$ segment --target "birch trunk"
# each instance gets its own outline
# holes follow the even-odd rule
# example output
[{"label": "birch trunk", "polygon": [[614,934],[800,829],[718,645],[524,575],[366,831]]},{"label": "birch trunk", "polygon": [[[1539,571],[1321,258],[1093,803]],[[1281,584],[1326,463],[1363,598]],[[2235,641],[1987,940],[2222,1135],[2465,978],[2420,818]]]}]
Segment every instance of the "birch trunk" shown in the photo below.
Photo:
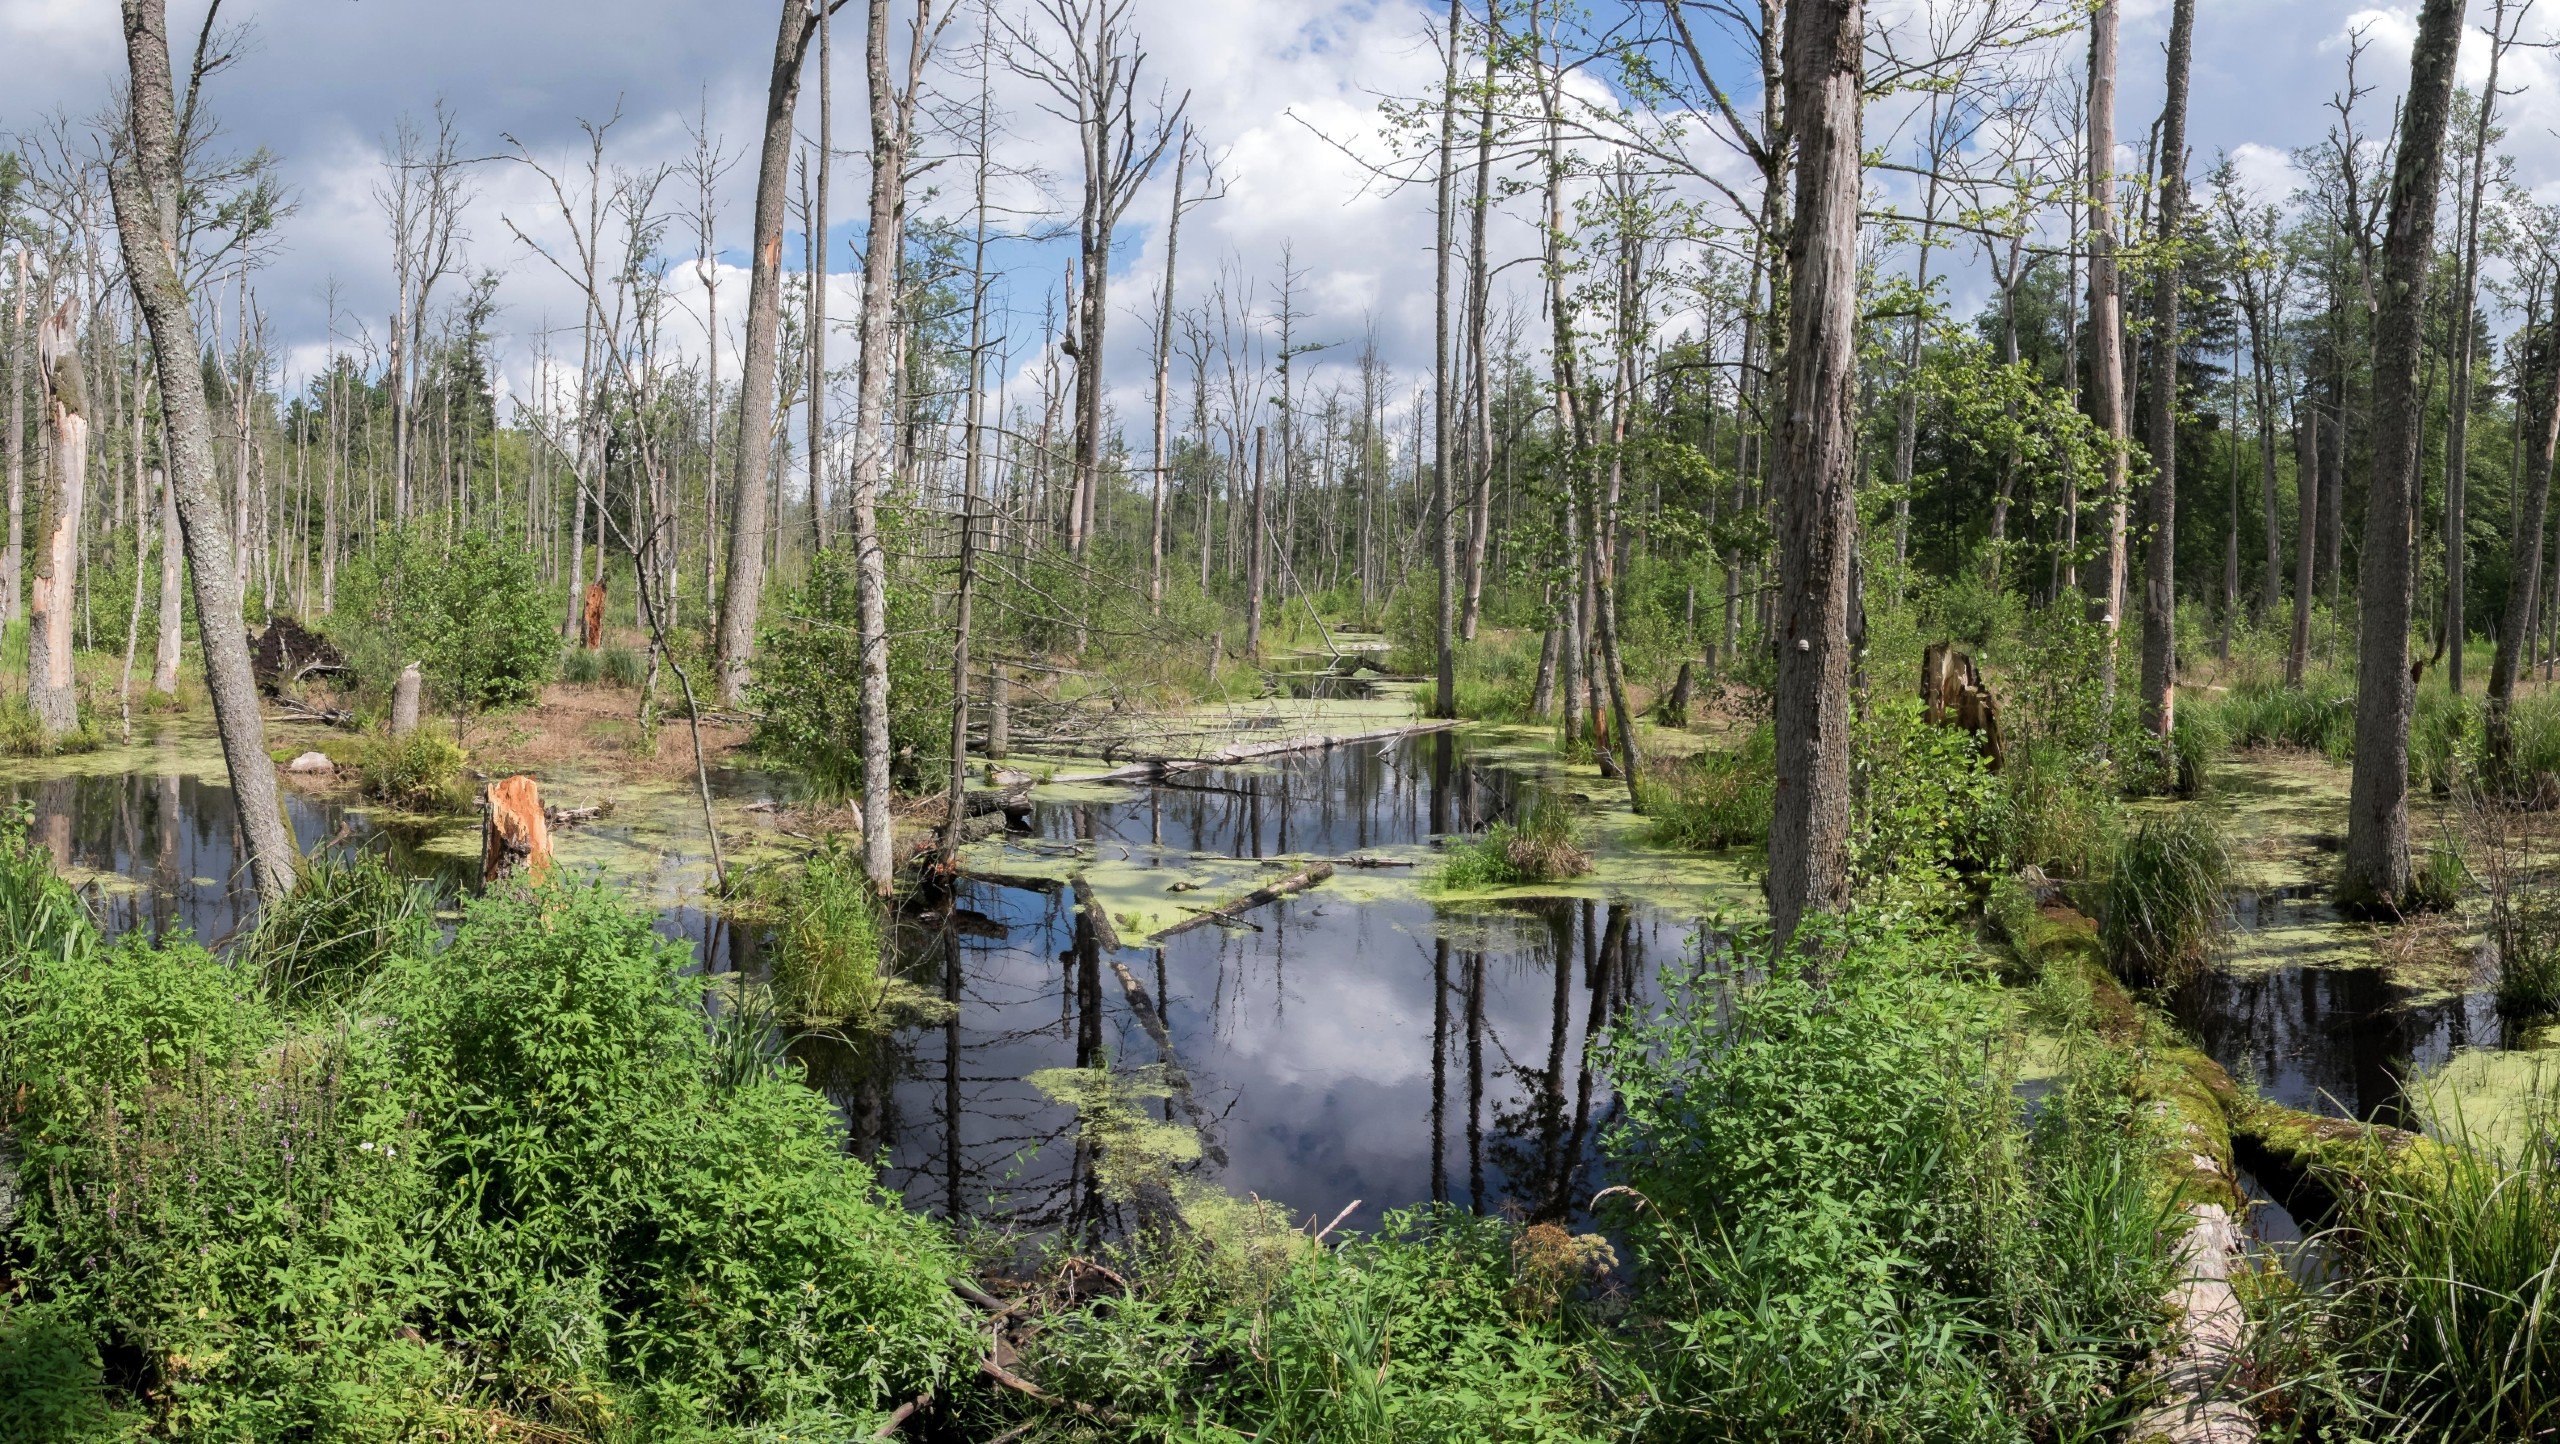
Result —
[{"label": "birch trunk", "polygon": [[78,300],[68,299],[38,327],[37,350],[44,388],[48,458],[32,529],[38,552],[32,579],[28,657],[28,702],[41,732],[49,740],[78,730],[72,625],[80,558],[79,525],[84,506],[89,430],[84,372],[77,345]]},{"label": "birch trunk", "polygon": [[2152,375],[2148,442],[2153,460],[2144,597],[2142,653],[2143,721],[2154,737],[2166,742],[2174,725],[2176,677],[2176,504],[2178,365],[2182,265],[2175,252],[2184,210],[2187,105],[2195,0],[2175,0],[2168,47],[2166,98],[2157,167],[2159,200],[2156,238],[2167,258],[2155,271],[2153,287]]},{"label": "birch trunk", "polygon": [[2116,0],[2100,0],[2093,11],[2088,85],[2089,273],[2090,413],[2105,435],[2104,466],[2106,549],[2097,608],[2105,636],[2101,665],[2102,708],[2113,707],[2118,677],[2118,640],[2127,589],[2128,545],[2128,449],[2124,394],[2123,340],[2115,249],[2114,108],[2119,16]]}]

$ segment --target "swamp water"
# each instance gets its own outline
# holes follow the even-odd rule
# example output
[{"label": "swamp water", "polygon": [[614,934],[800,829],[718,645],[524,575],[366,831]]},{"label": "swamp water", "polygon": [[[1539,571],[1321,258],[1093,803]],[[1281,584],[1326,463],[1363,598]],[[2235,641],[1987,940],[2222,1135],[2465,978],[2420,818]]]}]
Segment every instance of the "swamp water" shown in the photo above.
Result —
[{"label": "swamp water", "polygon": [[[1611,1104],[1594,1067],[1593,1040],[1623,1009],[1650,1004],[1661,969],[1698,945],[1710,894],[1733,906],[1750,893],[1737,865],[1624,847],[1562,897],[1492,896],[1449,907],[1421,893],[1434,837],[1510,816],[1527,783],[1444,732],[1287,755],[1255,765],[1196,769],[1152,785],[1051,785],[1036,790],[1029,831],[972,846],[965,876],[936,925],[902,924],[895,947],[910,981],[949,1004],[948,1014],[860,1044],[820,1031],[792,1050],[914,1205],[1024,1228],[1110,1226],[1113,1209],[1057,1070],[1106,1070],[1132,1082],[1132,1104],[1169,1129],[1203,1180],[1307,1214],[1373,1226],[1382,1210],[1436,1198],[1539,1216],[1576,1212],[1597,1187],[1590,1164]],[[0,764],[0,802],[32,809],[34,834],[111,929],[186,930],[217,943],[252,919],[231,794],[212,738],[174,727],[158,741],[38,764]],[[571,875],[595,875],[658,913],[658,931],[693,943],[706,971],[760,975],[758,931],[729,923],[707,905],[708,856],[690,789],[635,799],[601,776],[545,775],[545,799],[573,807],[622,792],[607,818],[556,835],[558,860]],[[404,871],[460,887],[477,874],[476,821],[423,821],[287,783],[285,805],[304,848],[375,849]],[[717,811],[732,862],[805,848],[756,804],[780,799],[782,780],[736,770],[716,775]],[[1317,860],[1340,869],[1315,889],[1149,945],[1146,935]],[[1068,880],[1081,876],[1125,945],[1107,948]]]},{"label": "swamp water", "polygon": [[[1706,913],[1747,913],[1757,891],[1741,865],[1646,848],[1622,807],[1591,818],[1596,873],[1549,894],[1434,900],[1420,886],[1437,837],[1512,815],[1526,787],[1578,788],[1528,743],[1495,730],[1412,736],[1185,772],[1152,784],[1049,784],[1036,789],[1029,830],[971,846],[965,876],[936,926],[902,925],[896,948],[909,979],[948,1013],[861,1045],[822,1032],[794,1043],[795,1054],[916,1206],[1028,1228],[1108,1226],[1115,1203],[1059,1079],[1119,1078],[1118,1104],[1203,1181],[1323,1218],[1358,1200],[1348,1226],[1372,1224],[1383,1209],[1435,1198],[1532,1215],[1570,1214],[1599,1186],[1590,1165],[1611,1108],[1591,1047],[1612,1017],[1655,1001],[1660,972],[1706,944]],[[2172,1010],[2214,1058],[2282,1103],[2341,1116],[2421,1124],[2444,1097],[2479,1123],[2531,1087],[2557,1040],[2498,1020],[2478,958],[2458,944],[2419,967],[2387,957],[2384,932],[2337,918],[2320,885],[2343,813],[2343,774],[2313,761],[2229,763],[2210,806],[2230,816],[2248,872],[2228,953]],[[208,733],[177,727],[150,743],[49,762],[0,764],[0,800],[31,808],[36,836],[114,930],[185,928],[218,943],[251,916],[220,757]],[[760,976],[760,934],[708,906],[709,857],[691,788],[638,789],[566,769],[544,777],[546,796],[567,806],[615,798],[613,814],[557,837],[560,862],[656,910],[660,932],[693,945],[707,972]],[[410,818],[287,784],[285,805],[303,847],[376,848],[403,870],[460,887],[477,873],[476,824]],[[731,861],[788,857],[807,846],[759,804],[782,799],[781,779],[741,769],[715,775],[715,806]],[[1320,859],[1339,869],[1313,890],[1150,944],[1148,935]],[[1123,946],[1110,947],[1069,883],[1079,877]],[[2282,1234],[2290,1221],[2270,1208],[2259,1226]]]}]

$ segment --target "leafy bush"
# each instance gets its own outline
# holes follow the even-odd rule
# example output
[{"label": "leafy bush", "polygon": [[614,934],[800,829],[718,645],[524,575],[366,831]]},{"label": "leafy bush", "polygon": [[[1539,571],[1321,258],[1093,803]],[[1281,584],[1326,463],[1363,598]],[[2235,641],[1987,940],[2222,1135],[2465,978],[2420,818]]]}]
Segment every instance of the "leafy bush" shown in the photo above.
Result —
[{"label": "leafy bush", "polygon": [[451,946],[427,964],[407,1005],[403,1078],[436,1149],[436,1182],[449,1199],[438,1250],[455,1280],[446,1304],[521,1396],[575,1399],[617,1385],[638,1391],[644,1415],[669,1432],[723,1418],[774,1421],[836,1410],[861,1414],[945,1380],[973,1345],[947,1281],[957,1265],[938,1229],[879,1191],[867,1167],[843,1153],[839,1130],[818,1093],[771,1072],[725,1088],[711,1084],[716,1057],[687,950],[594,887],[501,890],[470,906]]},{"label": "leafy bush", "polygon": [[1704,751],[1684,758],[1658,759],[1647,764],[1652,774],[1646,793],[1648,839],[1660,844],[1706,851],[1766,842],[1775,800],[1775,729],[1765,724],[1755,728],[1733,751]]},{"label": "leafy bush", "polygon": [[2226,841],[2211,819],[2195,811],[2183,810],[2146,819],[2121,845],[2102,894],[2099,921],[2101,943],[2113,967],[2128,981],[2147,986],[2167,986],[2182,982],[2204,966],[2227,920],[2232,863]]},{"label": "leafy bush", "polygon": [[1962,875],[1999,868],[2005,860],[2005,794],[1976,736],[1957,727],[1931,725],[1916,698],[1879,701],[1859,718],[1852,761],[1857,787],[1851,854],[1853,885],[1883,908],[1940,911],[1960,901],[1951,884]]},{"label": "leafy bush", "polygon": [[[817,552],[804,583],[786,598],[764,628],[750,693],[758,713],[756,741],[769,754],[802,770],[821,793],[834,798],[855,795],[862,784],[861,655],[854,552],[848,545]],[[937,622],[931,599],[918,583],[893,583],[888,597],[890,746],[893,775],[901,785],[912,785],[932,759],[946,759],[951,698],[947,630]]]},{"label": "leafy bush", "polygon": [[141,1420],[120,1416],[109,1404],[102,1379],[103,1365],[88,1323],[60,1304],[24,1306],[0,1299],[0,1438],[61,1444],[105,1444],[139,1437]]},{"label": "leafy bush", "polygon": [[343,574],[331,632],[369,687],[387,690],[407,661],[420,661],[428,686],[458,717],[468,709],[498,709],[529,704],[554,672],[557,635],[552,597],[542,583],[533,556],[510,539],[482,529],[464,530],[447,545],[438,524],[416,523],[381,534],[370,552],[357,555]]},{"label": "leafy bush", "polygon": [[448,733],[432,725],[423,725],[406,735],[396,736],[384,731],[366,736],[359,745],[355,760],[363,795],[404,810],[423,812],[456,811],[469,805],[469,790],[465,776],[466,752]]},{"label": "leafy bush", "polygon": [[886,944],[890,921],[865,872],[858,847],[832,839],[797,869],[761,874],[749,890],[747,911],[775,929],[770,988],[776,1009],[786,1017],[868,1031],[940,1004],[890,970]]},{"label": "leafy bush", "polygon": [[1804,950],[1776,956],[1754,939],[1671,976],[1661,1010],[1619,1024],[1605,1054],[1624,1112],[1606,1141],[1626,1180],[1620,1219],[1641,1263],[1636,1329],[1624,1331],[1622,1369],[1641,1378],[1665,1437],[1783,1440],[2092,1438],[2127,1408],[2120,1379],[2158,1333],[2157,1291],[2169,1276],[2163,1209],[2142,1162],[2151,1141],[2121,1089],[2103,1078],[2067,1086],[2047,1103],[2056,1121],[2020,1132],[2007,1077],[1985,1065],[2004,1026],[2002,1001],[1961,939],[1854,920],[1808,923]]}]

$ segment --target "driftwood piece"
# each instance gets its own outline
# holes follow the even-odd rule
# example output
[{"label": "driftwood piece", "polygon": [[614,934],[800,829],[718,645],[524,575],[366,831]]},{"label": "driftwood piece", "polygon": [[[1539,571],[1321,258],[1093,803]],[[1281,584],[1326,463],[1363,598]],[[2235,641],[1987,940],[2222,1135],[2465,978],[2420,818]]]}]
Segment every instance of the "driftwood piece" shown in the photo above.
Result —
[{"label": "driftwood piece", "polygon": [[1206,910],[1151,934],[1150,941],[1160,941],[1214,922],[1235,921],[1243,912],[1306,890],[1330,878],[1335,870],[1330,862],[1318,862],[1277,882],[1255,890],[1242,898],[1218,908]]},{"label": "driftwood piece", "polygon": [[389,728],[391,735],[397,737],[415,733],[421,718],[423,695],[423,679],[420,662],[412,660],[398,674],[393,691]]},{"label": "driftwood piece", "polygon": [[585,650],[597,650],[601,644],[609,590],[600,576],[588,584],[584,594],[582,616],[582,641]]},{"label": "driftwood piece", "polygon": [[2231,1281],[2231,1265],[2240,1248],[2239,1233],[2230,1215],[2218,1204],[2202,1203],[2189,1206],[2190,1225],[2177,1246],[2177,1278],[2164,1302],[2178,1319],[2170,1344],[2154,1363],[2154,1378],[2162,1401],[2138,1418],[2124,1437],[2139,1444],[2254,1444],[2258,1437],[2257,1418],[2245,1402],[2252,1390],[2240,1374],[2246,1360],[2248,1320]]},{"label": "driftwood piece", "polygon": [[961,868],[956,875],[968,880],[988,885],[1055,895],[1066,885],[1056,878],[1033,875],[1007,873],[1002,871],[982,868]]},{"label": "driftwood piece", "polygon": [[547,825],[554,830],[581,825],[607,815],[613,810],[613,804],[609,801],[597,805],[571,808],[546,805],[543,810]]},{"label": "driftwood piece", "polygon": [[1926,719],[1931,725],[1959,727],[1975,735],[1993,771],[1999,771],[2005,756],[2005,745],[1996,701],[1970,656],[1948,643],[1931,643],[1924,651],[1919,693]]},{"label": "driftwood piece", "polygon": [[549,828],[535,779],[520,775],[490,782],[484,797],[483,828],[483,882],[494,882],[521,864],[530,875],[540,877],[552,861]]}]

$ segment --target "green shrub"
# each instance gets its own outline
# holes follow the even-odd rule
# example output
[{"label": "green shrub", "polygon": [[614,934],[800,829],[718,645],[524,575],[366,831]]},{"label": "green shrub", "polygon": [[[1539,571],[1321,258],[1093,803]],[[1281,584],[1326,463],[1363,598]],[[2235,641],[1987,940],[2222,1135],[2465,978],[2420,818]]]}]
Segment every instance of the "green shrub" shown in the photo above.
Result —
[{"label": "green shrub", "polygon": [[2113,854],[2122,823],[2116,795],[2084,761],[2039,737],[2017,739],[2009,749],[2001,778],[2007,794],[2010,854],[2017,865],[2033,865],[2056,879],[2085,879],[2102,871]]},{"label": "green shrub", "polygon": [[2489,934],[2497,955],[2496,1002],[2499,1012],[2511,1017],[2537,1017],[2560,1013],[2560,899],[2548,886],[2515,890],[2493,898]]},{"label": "green shrub", "polygon": [[643,668],[641,656],[628,646],[614,645],[601,649],[601,676],[614,687],[629,689],[638,687],[643,680]]},{"label": "green shrub", "polygon": [[1879,701],[1860,717],[1853,739],[1854,817],[1849,856],[1853,883],[1863,897],[1888,910],[1943,911],[1963,901],[1954,883],[1962,876],[2001,869],[2006,861],[2005,793],[1976,736],[1958,727],[1931,725],[1916,698]]},{"label": "green shrub", "polygon": [[[750,693],[757,712],[756,741],[770,755],[802,770],[821,795],[840,798],[857,794],[862,784],[862,730],[859,712],[861,648],[856,601],[856,566],[851,546],[836,546],[814,555],[805,582],[782,601],[763,631]],[[947,760],[950,695],[948,630],[935,614],[932,599],[920,584],[893,584],[889,596],[890,748],[893,774],[902,786],[916,783],[929,761]]]},{"label": "green shrub", "polygon": [[468,756],[450,734],[433,725],[423,725],[403,737],[384,731],[368,735],[359,744],[354,761],[364,796],[404,810],[419,812],[445,812],[461,810],[469,805],[470,793],[465,771]]},{"label": "green shrub", "polygon": [[2159,1332],[2158,1291],[2170,1276],[2164,1206],[2143,1164],[2152,1139],[2120,1088],[2104,1077],[2067,1086],[2047,1101],[2056,1121],[2020,1132],[2007,1076],[1986,1066],[2004,1029],[2004,1004],[1963,939],[1894,929],[1865,918],[1807,924],[1803,951],[1775,957],[1757,940],[1671,975],[1660,1011],[1620,1023],[1604,1054],[1624,1112],[1605,1140],[1626,1184],[1618,1219],[1640,1260],[1637,1328],[1621,1331],[1623,1387],[1643,1389],[1665,1437],[1784,1440],[2094,1438],[2129,1407],[2120,1380]]},{"label": "green shrub", "polygon": [[589,649],[579,645],[572,645],[561,649],[559,678],[562,682],[574,685],[592,685],[601,680],[604,672],[602,651]]},{"label": "green shrub", "polygon": [[2102,892],[2099,921],[2101,944],[2115,970],[2128,981],[2143,986],[2169,986],[2183,981],[2204,967],[2226,923],[2232,863],[2225,838],[2209,817],[2182,808],[2167,815],[2148,818],[2122,843]]},{"label": "green shrub", "polygon": [[958,1266],[939,1230],[880,1191],[866,1165],[844,1154],[839,1128],[818,1093],[770,1072],[723,1088],[688,950],[594,887],[502,889],[469,905],[452,944],[419,971],[407,1006],[402,1055],[406,1085],[436,1150],[435,1180],[447,1199],[438,1250],[454,1281],[445,1305],[521,1397],[575,1398],[609,1387],[637,1390],[648,1427],[671,1433],[721,1419],[774,1422],[836,1410],[859,1415],[948,1380],[976,1346],[947,1281]]},{"label": "green shrub", "polygon": [[2210,708],[2229,746],[2237,748],[2270,747],[2317,752],[2336,762],[2345,763],[2352,755],[2355,724],[2355,695],[2352,686],[2326,674],[2297,689],[2272,682],[2252,681],[2235,686]]},{"label": "green shrub", "polygon": [[88,1322],[62,1304],[21,1305],[0,1299],[0,1438],[52,1444],[104,1444],[141,1438],[141,1419],[121,1416],[109,1405],[98,1348]]},{"label": "green shrub", "polygon": [[2423,688],[2419,691],[2410,726],[2408,769],[2410,785],[2440,795],[2448,795],[2459,783],[2476,778],[2482,731],[2477,704],[2441,690]]},{"label": "green shrub", "polygon": [[939,1003],[891,971],[887,940],[891,921],[867,877],[858,846],[832,839],[797,869],[765,873],[749,888],[748,911],[775,930],[770,987],[775,1008],[786,1018],[868,1032]]},{"label": "green shrub", "polygon": [[553,596],[542,583],[534,556],[508,537],[473,527],[447,541],[440,523],[415,522],[379,535],[371,551],[358,554],[342,576],[331,632],[368,687],[386,692],[403,664],[418,660],[436,697],[458,717],[468,710],[513,708],[531,702],[556,670],[557,627]]},{"label": "green shrub", "polygon": [[1685,758],[1657,759],[1648,764],[1651,776],[1646,792],[1648,839],[1663,845],[1707,851],[1765,842],[1775,802],[1775,729],[1765,724],[1755,728],[1734,751],[1703,751]]}]

